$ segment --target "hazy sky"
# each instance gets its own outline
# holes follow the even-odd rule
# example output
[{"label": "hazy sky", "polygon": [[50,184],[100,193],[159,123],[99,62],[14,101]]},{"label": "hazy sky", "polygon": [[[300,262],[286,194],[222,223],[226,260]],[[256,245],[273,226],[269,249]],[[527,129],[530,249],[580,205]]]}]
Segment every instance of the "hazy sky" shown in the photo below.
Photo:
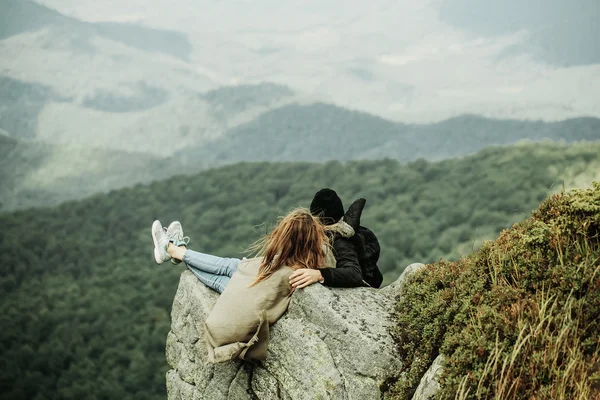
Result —
[{"label": "hazy sky", "polygon": [[597,0],[562,1],[554,0],[533,0],[524,5],[517,1],[453,0],[416,1],[412,0],[366,2],[354,0],[287,1],[103,0],[41,0],[44,4],[65,14],[89,21],[133,22],[153,27],[180,31],[187,34],[193,47],[190,65],[206,74],[217,85],[246,82],[267,81],[288,84],[293,88],[345,106],[364,110],[396,120],[430,122],[465,113],[474,113],[492,116],[554,120],[579,115],[600,115],[600,64],[596,64],[600,46],[591,35],[597,31],[598,11]]}]

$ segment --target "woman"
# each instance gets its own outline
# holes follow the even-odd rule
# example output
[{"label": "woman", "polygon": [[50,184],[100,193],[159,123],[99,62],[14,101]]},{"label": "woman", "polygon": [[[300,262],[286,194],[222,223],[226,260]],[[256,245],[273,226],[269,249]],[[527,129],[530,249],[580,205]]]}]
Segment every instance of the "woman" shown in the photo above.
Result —
[{"label": "woman", "polygon": [[186,248],[187,242],[180,224],[174,221],[165,232],[159,221],[155,221],[152,228],[155,260],[159,264],[168,260],[182,260],[204,284],[222,293],[205,322],[209,362],[220,362],[237,358],[259,360],[266,359],[270,325],[277,321],[287,309],[293,289],[288,279],[295,269],[316,269],[334,261],[332,257],[327,257],[329,247],[323,224],[306,209],[296,209],[281,220],[273,231],[250,248],[258,251],[258,256],[251,259],[222,258],[193,251]]}]

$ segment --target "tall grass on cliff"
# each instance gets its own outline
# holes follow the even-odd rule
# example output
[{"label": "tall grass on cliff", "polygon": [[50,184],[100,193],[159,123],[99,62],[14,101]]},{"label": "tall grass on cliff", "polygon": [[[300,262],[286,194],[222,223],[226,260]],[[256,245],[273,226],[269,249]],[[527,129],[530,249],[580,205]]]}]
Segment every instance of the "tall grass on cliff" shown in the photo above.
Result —
[{"label": "tall grass on cliff", "polygon": [[393,398],[410,399],[425,371],[438,354],[444,354],[443,372],[440,378],[441,389],[436,398],[447,399],[600,399],[600,183],[596,182],[591,189],[558,194],[548,199],[525,221],[503,231],[495,242],[487,243],[478,251],[456,262],[435,262],[408,279],[404,296],[398,301],[396,336],[407,365],[392,392]]}]

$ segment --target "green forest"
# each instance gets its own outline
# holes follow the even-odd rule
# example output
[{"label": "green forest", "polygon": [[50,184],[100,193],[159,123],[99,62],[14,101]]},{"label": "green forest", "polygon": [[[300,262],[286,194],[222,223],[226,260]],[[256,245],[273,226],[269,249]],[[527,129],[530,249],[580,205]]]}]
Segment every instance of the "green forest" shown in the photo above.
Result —
[{"label": "green forest", "polygon": [[[556,122],[509,120],[497,120],[471,115],[464,115],[437,123],[420,125],[397,123],[362,112],[355,111],[328,104],[317,103],[307,105],[291,104],[266,112],[250,122],[231,129],[225,135],[211,142],[182,150],[180,154],[189,158],[189,165],[215,166],[241,161],[309,161],[320,162],[330,160],[380,159],[386,157],[406,162],[418,159],[438,160],[472,154],[486,147],[494,145],[510,145],[523,140],[539,142],[546,140],[570,142],[600,140],[600,118],[577,118]],[[297,140],[300,135],[304,140]]]},{"label": "green forest", "polygon": [[53,207],[0,214],[0,289],[1,313],[0,350],[1,357],[0,388],[4,399],[163,399],[165,395],[165,340],[170,326],[169,313],[182,267],[153,263],[150,225],[155,218],[166,224],[175,219],[181,221],[194,249],[223,256],[242,256],[245,248],[269,229],[280,215],[297,206],[307,206],[315,192],[322,187],[333,187],[348,206],[356,197],[368,198],[362,223],[375,231],[382,245],[381,267],[387,284],[397,278],[405,266],[413,262],[432,262],[440,259],[455,260],[525,217],[552,193],[574,185],[589,185],[600,169],[600,144],[533,144],[490,148],[460,159],[431,162],[420,159],[405,165],[396,160],[311,163],[242,163],[124,189]]}]

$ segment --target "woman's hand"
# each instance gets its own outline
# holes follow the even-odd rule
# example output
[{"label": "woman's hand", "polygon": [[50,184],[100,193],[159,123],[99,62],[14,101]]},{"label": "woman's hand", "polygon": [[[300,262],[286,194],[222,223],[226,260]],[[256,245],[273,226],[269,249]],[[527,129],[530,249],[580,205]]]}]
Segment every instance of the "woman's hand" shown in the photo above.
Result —
[{"label": "woman's hand", "polygon": [[303,288],[305,287],[323,280],[323,277],[319,269],[299,269],[294,271],[290,277],[290,284],[295,288]]}]

